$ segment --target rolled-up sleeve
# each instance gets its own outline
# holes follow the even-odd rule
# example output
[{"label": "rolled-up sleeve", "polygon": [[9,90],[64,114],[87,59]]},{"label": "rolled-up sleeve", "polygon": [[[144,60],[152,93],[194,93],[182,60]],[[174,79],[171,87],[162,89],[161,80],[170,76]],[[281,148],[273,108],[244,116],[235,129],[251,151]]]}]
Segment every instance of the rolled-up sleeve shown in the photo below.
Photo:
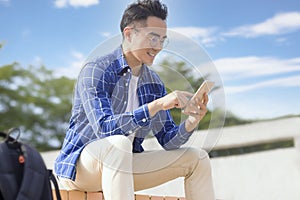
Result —
[{"label": "rolled-up sleeve", "polygon": [[107,76],[106,73],[112,73],[108,70],[106,70],[98,66],[98,63],[88,63],[81,72],[80,77],[78,80],[78,91],[83,105],[84,111],[88,119],[89,123],[92,127],[94,133],[98,135],[96,136],[102,138],[112,135],[128,135],[129,132],[133,132],[139,127],[148,125],[150,120],[148,107],[147,104],[143,105],[136,109],[131,112],[116,114],[113,111],[111,98],[113,98],[111,93],[112,87],[111,83],[116,82],[115,80],[109,80],[115,76]]}]

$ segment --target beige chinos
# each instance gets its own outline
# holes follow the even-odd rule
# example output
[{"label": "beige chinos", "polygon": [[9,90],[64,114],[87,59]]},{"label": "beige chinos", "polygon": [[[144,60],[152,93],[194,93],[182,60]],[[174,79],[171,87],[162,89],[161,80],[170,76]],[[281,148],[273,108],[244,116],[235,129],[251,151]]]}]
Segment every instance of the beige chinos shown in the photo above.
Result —
[{"label": "beige chinos", "polygon": [[184,177],[185,195],[187,200],[215,200],[211,170],[210,159],[205,151],[193,148],[183,148],[169,151],[161,150],[138,153],[132,153],[132,144],[131,140],[124,136],[120,135],[116,135],[94,141],[87,145],[83,150],[77,163],[76,172],[76,177],[75,181],[68,179],[60,179],[61,184],[67,189],[74,190],[72,189],[87,191],[103,191],[105,200],[134,200],[134,191],[146,189],[159,185],[179,177]]}]

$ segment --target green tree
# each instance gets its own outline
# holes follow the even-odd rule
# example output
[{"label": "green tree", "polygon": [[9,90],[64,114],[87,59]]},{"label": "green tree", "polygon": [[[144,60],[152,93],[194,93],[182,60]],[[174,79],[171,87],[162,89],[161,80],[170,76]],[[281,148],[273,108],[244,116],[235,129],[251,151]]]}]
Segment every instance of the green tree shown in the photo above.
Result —
[{"label": "green tree", "polygon": [[72,91],[73,90],[74,80],[64,77],[55,77],[52,71],[47,69],[43,66],[37,67],[31,66],[27,68],[23,68],[17,63],[6,65],[0,67],[0,120],[1,118],[0,130],[7,130],[12,127],[20,127],[22,131],[22,140],[27,141],[41,151],[60,147],[64,137],[67,124],[70,115]]}]

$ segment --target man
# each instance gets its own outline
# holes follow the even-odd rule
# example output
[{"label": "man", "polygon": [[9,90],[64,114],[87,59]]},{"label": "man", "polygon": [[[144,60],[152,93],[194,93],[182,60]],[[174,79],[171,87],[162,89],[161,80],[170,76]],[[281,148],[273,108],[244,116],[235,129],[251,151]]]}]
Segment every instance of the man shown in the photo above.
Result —
[{"label": "man", "polygon": [[[205,151],[191,148],[180,148],[189,138],[206,112],[206,105],[209,99],[205,93],[203,102],[198,99],[193,102],[188,101],[192,94],[182,91],[177,91],[167,94],[164,85],[156,73],[149,69],[156,55],[161,51],[167,40],[166,27],[167,7],[158,0],[142,0],[128,6],[123,15],[120,26],[123,37],[122,45],[113,52],[88,63],[83,68],[80,73],[75,87],[72,114],[62,149],[55,163],[55,171],[63,185],[68,189],[74,189],[88,191],[103,191],[106,200],[134,200],[134,191],[156,186],[178,177],[185,177],[185,192],[187,200],[214,199],[214,193],[209,159]],[[183,108],[190,102],[193,108],[186,121],[177,126],[172,119],[169,110],[173,108]],[[142,146],[143,140],[151,131],[165,150],[145,152]]]}]

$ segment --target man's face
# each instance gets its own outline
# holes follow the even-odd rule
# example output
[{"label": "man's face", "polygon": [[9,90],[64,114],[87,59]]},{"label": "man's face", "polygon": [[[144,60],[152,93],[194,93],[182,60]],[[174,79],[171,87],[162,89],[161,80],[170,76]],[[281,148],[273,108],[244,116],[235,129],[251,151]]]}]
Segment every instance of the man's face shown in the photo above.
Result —
[{"label": "man's face", "polygon": [[132,32],[133,34],[131,45],[132,53],[135,58],[142,63],[144,63],[148,65],[152,64],[156,55],[160,52],[167,41],[166,31],[167,29],[165,21],[161,20],[160,18],[154,17],[148,17],[147,22],[146,20],[147,27],[139,28],[133,28]]}]

